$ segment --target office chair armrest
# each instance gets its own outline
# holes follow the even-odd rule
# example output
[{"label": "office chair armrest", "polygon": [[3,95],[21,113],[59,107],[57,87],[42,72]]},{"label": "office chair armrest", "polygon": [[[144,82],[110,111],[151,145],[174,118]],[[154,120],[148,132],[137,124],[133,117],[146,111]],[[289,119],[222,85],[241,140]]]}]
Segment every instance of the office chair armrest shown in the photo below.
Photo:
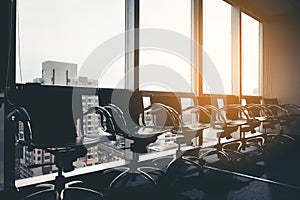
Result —
[{"label": "office chair armrest", "polygon": [[[87,115],[94,112],[99,115],[100,115],[101,122],[100,124],[103,130],[104,131],[108,132],[114,136],[116,135],[116,131],[114,125],[112,121],[112,116],[111,114],[105,107],[101,106],[92,106],[94,107],[90,107],[83,115],[80,120],[81,120],[81,128],[83,128],[83,116]],[[105,123],[104,124],[104,119],[106,119]],[[82,131],[83,133],[83,130]]]},{"label": "office chair armrest", "polygon": [[[16,132],[15,134],[16,140],[17,143],[23,145],[29,146],[29,149],[33,149],[34,148],[32,144],[32,132],[30,115],[24,107],[20,107],[16,108],[7,115],[7,119],[14,123]],[[24,126],[24,136],[22,137],[20,136],[19,131],[17,131],[19,127],[19,122],[22,122]]]},{"label": "office chair armrest", "polygon": [[[110,122],[114,127],[115,134],[128,135],[126,134],[130,133],[130,132],[128,128],[124,113],[121,109],[121,108],[114,104],[111,104],[111,103],[102,107],[110,111],[111,115],[110,120]],[[118,129],[116,126],[114,125],[118,125]]]},{"label": "office chair armrest", "polygon": [[300,111],[300,107],[298,105],[292,104],[285,104],[281,106],[287,109],[290,108],[297,110],[299,113]]},{"label": "office chair armrest", "polygon": [[239,156],[240,159],[238,160],[242,159],[240,160],[245,160],[246,156],[242,153],[236,150],[228,149],[224,149],[222,150],[230,156],[229,152],[230,153],[233,153]]},{"label": "office chair armrest", "polygon": [[228,125],[226,121],[226,119],[222,114],[220,109],[212,105],[206,105],[203,107],[210,111],[211,123],[212,127],[215,128],[219,129],[220,128],[219,126],[225,127],[229,126]]},{"label": "office chair armrest", "polygon": [[300,107],[298,105],[292,104],[285,104],[281,106],[286,109],[287,109],[290,115],[290,116],[295,118],[300,117]]},{"label": "office chair armrest", "polygon": [[[253,103],[245,105],[245,107],[247,110],[249,114],[249,116],[253,118],[257,117],[261,117],[265,116],[263,114],[263,107],[259,104],[254,104]],[[257,109],[258,111],[258,113],[256,114],[257,115],[253,114],[253,109]]]},{"label": "office chair armrest", "polygon": [[270,108],[271,107],[266,106],[268,105],[256,104],[252,104],[248,105],[248,108],[256,107],[257,108],[260,110],[260,116],[268,118],[266,119],[268,120],[275,121],[276,119],[274,118],[276,118],[274,114]]},{"label": "office chair armrest", "polygon": [[277,112],[278,113],[273,113],[274,116],[280,116],[280,112],[281,112],[287,116],[289,116],[289,113],[287,109],[279,105],[271,104],[266,106],[269,108],[270,108],[271,111],[273,107],[273,109],[275,108]]},{"label": "office chair armrest", "polygon": [[238,114],[240,115],[239,118],[242,118],[243,115],[246,119],[247,120],[251,119],[250,118],[248,113],[247,113],[248,111],[246,107],[236,104],[229,104],[231,105],[226,105],[222,108],[220,108],[221,113],[223,111],[227,112],[226,113],[226,114],[231,110],[235,110],[239,112]]},{"label": "office chair armrest", "polygon": [[145,112],[148,114],[154,114],[159,111],[163,110],[171,120],[172,121],[173,129],[174,132],[179,131],[183,126],[182,121],[180,120],[178,112],[173,108],[164,104],[160,103],[154,103],[152,104],[146,108],[145,107]]},{"label": "office chair armrest", "polygon": [[203,106],[197,105],[193,105],[195,106],[190,106],[185,109],[182,110],[182,112],[198,113],[200,112],[198,111],[202,111],[208,118],[208,120],[209,118],[211,122],[212,121],[211,116],[208,109],[207,109]]}]

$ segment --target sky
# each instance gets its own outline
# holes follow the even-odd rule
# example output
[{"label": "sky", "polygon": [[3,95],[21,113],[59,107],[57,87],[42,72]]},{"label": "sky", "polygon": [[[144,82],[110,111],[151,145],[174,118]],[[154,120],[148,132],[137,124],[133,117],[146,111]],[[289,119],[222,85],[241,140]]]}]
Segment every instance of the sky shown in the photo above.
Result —
[{"label": "sky", "polygon": [[[18,1],[18,16],[19,21],[17,24],[17,42],[20,48],[17,48],[17,69],[16,78],[17,82],[30,82],[35,78],[42,76],[41,66],[43,61],[50,60],[74,63],[78,64],[79,71],[91,54],[100,46],[108,40],[119,34],[124,34],[125,26],[125,0],[114,0],[112,1],[102,0],[27,0],[25,1]],[[168,29],[184,35],[189,39],[191,34],[191,2],[184,0],[177,0],[172,9],[167,9],[174,0],[150,0],[141,2],[140,7],[140,20],[141,28],[147,28]],[[154,68],[158,65],[163,65],[183,76],[184,82],[190,84],[191,80],[190,74],[190,60],[186,61],[176,55],[155,49],[140,51],[140,66],[151,66]],[[118,80],[124,82],[125,61],[124,56],[115,60],[111,66],[94,66],[105,68],[105,72],[98,84],[108,87],[118,84]],[[144,70],[140,70],[141,76],[141,81],[146,80],[142,77],[156,77],[157,72],[146,70],[148,73],[144,75]],[[154,82],[144,84],[145,88],[152,89]],[[156,87],[168,87],[163,85],[168,83],[157,83]],[[113,47],[124,49],[124,43]],[[100,61],[97,65],[101,64],[101,59],[107,55],[98,55]]]},{"label": "sky", "polygon": [[21,68],[22,82],[28,82],[37,77],[41,77],[42,73],[41,67],[43,62],[47,60],[51,60],[75,63],[80,67],[91,52],[105,41],[113,36],[124,32],[125,28],[125,23],[124,19],[125,13],[125,0],[115,0],[111,1],[103,0],[26,0],[22,1],[18,1],[18,9],[19,20],[17,33],[17,42],[20,46],[17,50],[17,64],[22,66],[17,66],[17,71],[16,78],[17,82],[21,82],[20,73]]}]

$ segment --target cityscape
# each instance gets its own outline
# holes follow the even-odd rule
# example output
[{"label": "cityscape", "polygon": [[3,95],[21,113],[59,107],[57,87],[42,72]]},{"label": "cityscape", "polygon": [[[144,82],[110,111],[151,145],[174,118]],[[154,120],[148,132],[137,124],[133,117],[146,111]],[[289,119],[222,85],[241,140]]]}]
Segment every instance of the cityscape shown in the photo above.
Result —
[{"label": "cityscape", "polygon": [[[77,64],[55,61],[46,61],[42,63],[42,77],[40,77],[33,79],[33,83],[39,83],[43,85],[75,86],[81,86],[98,87],[98,80],[90,79],[87,77],[77,77]],[[54,162],[54,156],[44,150],[36,149],[29,151],[27,147],[16,145],[16,159],[15,174],[16,180],[31,177],[57,172],[57,169],[55,165],[46,165]],[[102,163],[110,162],[124,158],[124,151],[119,148],[116,142],[108,142],[104,143],[101,143],[96,146],[89,148],[86,156],[79,159],[72,164],[77,168],[95,165]],[[83,126],[84,134],[101,133],[98,116],[94,113],[84,115]],[[98,105],[98,99],[96,96],[88,95],[82,95],[82,101],[83,113],[87,111],[88,108]],[[19,127],[20,133],[23,129],[21,123]],[[40,167],[29,167],[36,164],[40,165]]]}]

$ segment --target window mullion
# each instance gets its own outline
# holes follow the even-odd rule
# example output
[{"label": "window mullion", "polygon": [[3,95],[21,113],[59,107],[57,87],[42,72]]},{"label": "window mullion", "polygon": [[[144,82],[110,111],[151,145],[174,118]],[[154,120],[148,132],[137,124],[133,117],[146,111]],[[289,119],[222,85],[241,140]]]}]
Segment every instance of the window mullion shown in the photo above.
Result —
[{"label": "window mullion", "polygon": [[192,27],[191,25],[192,41],[191,49],[192,57],[192,63],[191,78],[192,90],[195,91],[196,95],[199,95],[203,93],[203,79],[202,74],[203,66],[202,59],[203,33],[202,35],[203,29],[202,25],[203,23],[202,0],[192,0],[192,12],[191,19]]},{"label": "window mullion", "polygon": [[139,64],[139,0],[126,0],[125,3],[125,58],[125,88],[130,89],[134,89],[138,88],[139,84],[139,72],[138,68]]},{"label": "window mullion", "polygon": [[263,25],[261,22],[259,25],[259,41],[260,39],[259,44],[259,82],[258,95],[262,95],[264,91],[263,92],[263,87],[262,87],[264,83],[263,80],[263,55],[264,57],[263,52]]},{"label": "window mullion", "polygon": [[232,94],[236,95],[240,95],[241,93],[241,66],[241,41],[240,37],[241,31],[241,21],[240,19],[241,17],[239,8],[235,6],[232,6],[231,13],[231,17],[232,23],[231,21],[232,27],[231,26],[232,34],[232,50],[231,48],[232,54]]}]

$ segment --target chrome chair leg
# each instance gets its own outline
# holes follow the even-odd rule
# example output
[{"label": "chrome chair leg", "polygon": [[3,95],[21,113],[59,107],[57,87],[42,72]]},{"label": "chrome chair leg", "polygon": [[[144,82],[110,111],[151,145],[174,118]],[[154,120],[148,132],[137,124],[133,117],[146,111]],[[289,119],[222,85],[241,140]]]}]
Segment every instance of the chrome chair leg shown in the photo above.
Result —
[{"label": "chrome chair leg", "polygon": [[121,178],[127,174],[130,170],[128,167],[127,169],[126,169],[112,180],[110,183],[109,188],[112,188],[115,183]]},{"label": "chrome chair leg", "polygon": [[137,170],[139,173],[140,174],[143,176],[148,180],[156,185],[157,183],[154,178],[153,178],[147,173],[138,168]]}]

